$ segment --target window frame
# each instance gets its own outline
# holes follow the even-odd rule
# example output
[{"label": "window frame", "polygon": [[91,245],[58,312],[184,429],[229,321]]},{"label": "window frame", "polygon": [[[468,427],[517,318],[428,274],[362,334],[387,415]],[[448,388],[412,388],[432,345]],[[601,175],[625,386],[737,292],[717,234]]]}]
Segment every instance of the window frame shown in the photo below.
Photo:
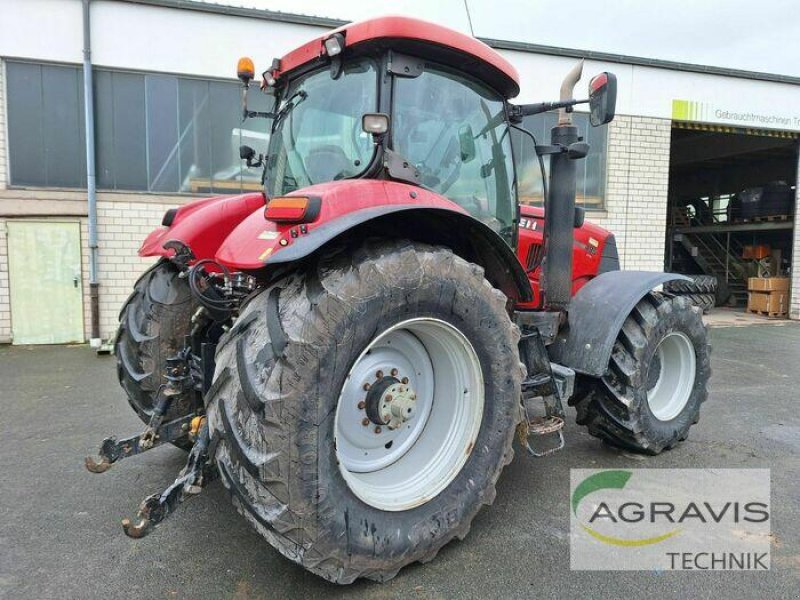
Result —
[{"label": "window frame", "polygon": [[[39,184],[21,184],[12,182],[13,172],[11,166],[11,157],[12,151],[9,133],[10,123],[8,107],[8,81],[7,70],[9,64],[20,64],[38,67],[65,67],[78,69],[78,84],[82,91],[83,84],[82,64],[67,62],[10,57],[3,57],[1,62],[2,66],[4,104],[6,152],[5,162],[6,174],[6,187],[10,190],[28,190],[54,192],[70,192],[83,191],[87,189],[85,182],[80,186],[66,186]],[[152,71],[140,69],[92,65],[93,82],[96,87],[96,75],[101,72],[149,76],[161,76],[174,77],[177,81],[190,80],[208,84],[217,83],[230,84],[241,87],[241,83],[236,79],[211,76],[206,77],[198,75],[161,71]],[[253,191],[262,191],[263,187],[259,184],[258,189],[245,189],[240,185],[239,189],[222,192],[213,190],[205,191],[154,191],[147,189],[119,189],[97,186],[97,192],[105,194],[133,194],[160,197],[174,197],[188,198],[217,196],[221,193],[247,193]],[[95,95],[95,138],[97,135],[97,100]],[[79,109],[81,124],[86,105],[82,103]],[[77,150],[84,156],[86,150],[84,142]],[[238,114],[239,103],[231,108],[232,114]],[[83,128],[80,132],[80,140],[84,134]],[[213,185],[213,177],[208,179]],[[268,132],[270,125],[264,128]],[[85,172],[81,176],[85,180]]]}]

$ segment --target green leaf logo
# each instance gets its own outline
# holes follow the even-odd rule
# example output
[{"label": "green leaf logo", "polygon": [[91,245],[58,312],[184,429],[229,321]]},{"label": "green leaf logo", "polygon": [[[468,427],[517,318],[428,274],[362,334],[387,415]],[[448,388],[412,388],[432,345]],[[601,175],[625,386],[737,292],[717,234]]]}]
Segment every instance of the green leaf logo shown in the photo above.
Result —
[{"label": "green leaf logo", "polygon": [[[573,492],[571,499],[572,512],[577,518],[577,509],[581,501],[588,495],[600,490],[609,489],[622,489],[626,486],[632,475],[632,471],[618,470],[606,470],[589,476],[578,485]],[[679,533],[680,529],[676,529],[655,537],[632,539],[620,538],[603,534],[586,525],[581,524],[582,528],[590,535],[597,540],[611,545],[632,547],[650,545],[666,540]]]}]

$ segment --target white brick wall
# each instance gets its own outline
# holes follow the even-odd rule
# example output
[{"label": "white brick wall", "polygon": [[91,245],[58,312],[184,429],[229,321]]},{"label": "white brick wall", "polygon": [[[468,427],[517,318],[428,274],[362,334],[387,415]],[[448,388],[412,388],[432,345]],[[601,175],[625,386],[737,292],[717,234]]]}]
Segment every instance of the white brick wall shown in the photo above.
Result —
[{"label": "white brick wall", "polygon": [[0,218],[0,343],[9,343],[11,338],[10,294],[8,272],[9,268],[8,263],[8,257],[6,227],[6,220]]},{"label": "white brick wall", "polygon": [[664,267],[669,162],[671,129],[671,121],[662,119],[624,116],[618,116],[609,126],[608,153],[608,169],[606,193],[606,216],[600,218],[589,214],[589,219],[615,233],[622,268],[628,270],[662,271]]}]

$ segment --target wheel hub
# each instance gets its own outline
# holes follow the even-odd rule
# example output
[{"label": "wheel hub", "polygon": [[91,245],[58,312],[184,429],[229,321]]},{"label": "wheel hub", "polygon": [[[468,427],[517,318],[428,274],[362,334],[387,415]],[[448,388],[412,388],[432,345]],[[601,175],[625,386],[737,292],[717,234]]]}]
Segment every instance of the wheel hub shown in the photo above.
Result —
[{"label": "wheel hub", "polygon": [[378,413],[383,424],[387,425],[391,430],[396,429],[406,422],[413,418],[416,408],[416,394],[411,386],[398,381],[386,389],[386,391],[380,396]]}]

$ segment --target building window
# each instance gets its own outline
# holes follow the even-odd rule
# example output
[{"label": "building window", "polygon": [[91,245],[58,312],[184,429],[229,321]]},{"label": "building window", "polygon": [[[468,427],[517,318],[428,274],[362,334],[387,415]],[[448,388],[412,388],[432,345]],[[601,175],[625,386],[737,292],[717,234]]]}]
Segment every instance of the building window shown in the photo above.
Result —
[{"label": "building window", "polygon": [[[226,81],[212,81],[169,75],[115,71],[99,68],[94,73],[96,168],[98,189],[174,193],[222,193],[261,189],[259,169],[247,169],[239,158],[239,145],[248,144],[258,152],[266,152],[269,123],[264,119],[241,121],[240,84]],[[82,76],[80,68],[8,62],[9,146],[12,186],[86,187],[83,113]],[[273,99],[255,91],[250,96],[251,109],[269,111]]]},{"label": "building window", "polygon": [[86,186],[85,148],[84,143],[83,87],[81,71],[78,67],[6,62],[6,82],[10,179],[12,185],[78,188]]},{"label": "building window", "polygon": [[[604,208],[607,159],[607,126],[590,127],[588,113],[573,113],[573,122],[578,129],[579,135],[590,144],[590,151],[586,158],[577,161],[577,186],[576,203],[588,209],[598,210]],[[518,182],[518,195],[521,203],[539,205],[543,204],[543,188],[539,164],[530,137],[512,130]],[[525,117],[522,126],[534,135],[539,145],[549,144],[550,139],[550,130],[557,124],[557,114],[553,112]],[[549,176],[549,159],[544,157],[545,169]]]}]

